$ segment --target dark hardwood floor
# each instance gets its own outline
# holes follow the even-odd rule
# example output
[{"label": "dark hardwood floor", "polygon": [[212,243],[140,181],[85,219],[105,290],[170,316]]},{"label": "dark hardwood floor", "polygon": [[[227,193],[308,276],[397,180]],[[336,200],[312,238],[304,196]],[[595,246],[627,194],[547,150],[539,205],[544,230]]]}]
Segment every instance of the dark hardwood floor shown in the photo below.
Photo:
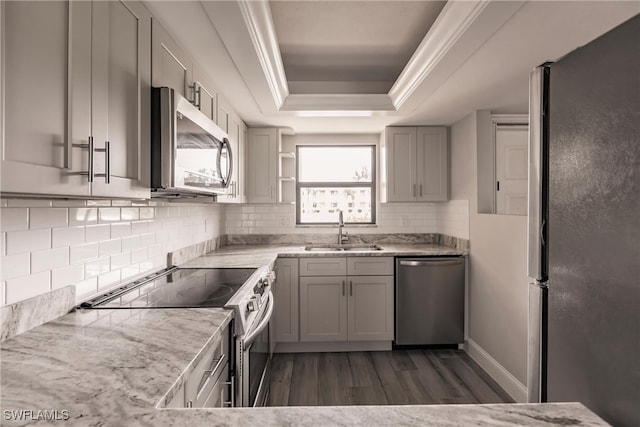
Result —
[{"label": "dark hardwood floor", "polygon": [[467,354],[460,350],[442,349],[414,349],[379,352],[306,353],[273,354],[269,406],[379,405],[390,404],[452,404],[475,403],[504,403],[513,401]]}]

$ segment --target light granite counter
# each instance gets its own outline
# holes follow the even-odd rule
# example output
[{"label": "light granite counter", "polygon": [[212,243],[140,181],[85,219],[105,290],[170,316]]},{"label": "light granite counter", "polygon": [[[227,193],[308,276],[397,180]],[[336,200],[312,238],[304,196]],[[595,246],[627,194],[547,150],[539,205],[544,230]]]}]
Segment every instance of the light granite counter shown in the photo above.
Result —
[{"label": "light granite counter", "polygon": [[277,257],[353,257],[372,256],[376,257],[389,256],[456,256],[465,255],[466,251],[435,244],[380,243],[382,250],[374,251],[340,251],[322,250],[306,251],[304,246],[282,245],[229,245],[186,262],[180,264],[181,267],[190,268],[196,267],[207,268],[231,267],[242,268],[256,268],[266,265],[272,266]]}]

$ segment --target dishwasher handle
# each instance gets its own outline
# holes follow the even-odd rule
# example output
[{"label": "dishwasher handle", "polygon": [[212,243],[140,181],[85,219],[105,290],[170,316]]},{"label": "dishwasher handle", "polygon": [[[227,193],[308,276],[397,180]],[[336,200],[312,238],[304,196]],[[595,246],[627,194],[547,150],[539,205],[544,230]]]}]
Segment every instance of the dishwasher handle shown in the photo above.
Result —
[{"label": "dishwasher handle", "polygon": [[458,259],[452,260],[448,259],[446,260],[401,260],[400,263],[401,266],[412,266],[410,267],[419,266],[444,266],[459,265],[465,262],[463,259]]}]

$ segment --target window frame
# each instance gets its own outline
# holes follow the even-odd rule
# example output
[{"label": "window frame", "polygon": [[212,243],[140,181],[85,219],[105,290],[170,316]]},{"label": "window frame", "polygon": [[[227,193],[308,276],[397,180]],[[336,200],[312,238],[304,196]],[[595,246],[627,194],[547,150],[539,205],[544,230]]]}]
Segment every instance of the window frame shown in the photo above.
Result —
[{"label": "window frame", "polygon": [[[354,226],[362,225],[365,226],[376,225],[376,190],[377,184],[376,165],[377,145],[373,144],[353,144],[343,145],[333,144],[329,145],[315,144],[300,144],[296,146],[296,226],[316,226],[335,225],[330,222],[301,222],[301,205],[300,201],[302,188],[343,188],[358,187],[371,189],[371,222],[345,222],[345,225]],[[301,183],[299,179],[300,175],[300,158],[299,154],[300,148],[361,148],[366,147],[371,149],[371,182],[346,182],[342,181],[332,182],[309,182]],[[336,225],[339,220],[336,218]]]}]

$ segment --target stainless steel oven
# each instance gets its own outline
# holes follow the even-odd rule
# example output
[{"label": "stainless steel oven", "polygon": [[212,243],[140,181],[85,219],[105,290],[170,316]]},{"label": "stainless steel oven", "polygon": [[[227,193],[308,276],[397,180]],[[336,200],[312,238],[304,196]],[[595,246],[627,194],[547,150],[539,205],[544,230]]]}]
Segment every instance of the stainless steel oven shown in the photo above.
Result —
[{"label": "stainless steel oven", "polygon": [[[79,308],[88,309],[147,309],[203,307],[222,307],[235,310],[232,329],[233,343],[231,348],[235,350],[229,358],[228,371],[231,378],[232,401],[234,406],[265,406],[269,392],[269,374],[273,343],[272,315],[274,308],[274,298],[271,288],[276,275],[266,267],[254,268],[184,268],[172,267],[119,287],[82,303]],[[207,359],[214,361],[212,366],[222,365],[224,359],[219,355]],[[216,367],[210,368],[203,367],[204,371],[218,372]],[[223,401],[230,400],[225,397]]]},{"label": "stainless steel oven", "polygon": [[237,361],[236,365],[237,377],[241,383],[237,389],[236,401],[244,407],[265,406],[269,395],[269,379],[271,355],[271,344],[272,338],[270,325],[274,304],[273,295],[270,289],[265,302],[261,308],[252,328],[244,335],[236,338],[236,355]]}]

